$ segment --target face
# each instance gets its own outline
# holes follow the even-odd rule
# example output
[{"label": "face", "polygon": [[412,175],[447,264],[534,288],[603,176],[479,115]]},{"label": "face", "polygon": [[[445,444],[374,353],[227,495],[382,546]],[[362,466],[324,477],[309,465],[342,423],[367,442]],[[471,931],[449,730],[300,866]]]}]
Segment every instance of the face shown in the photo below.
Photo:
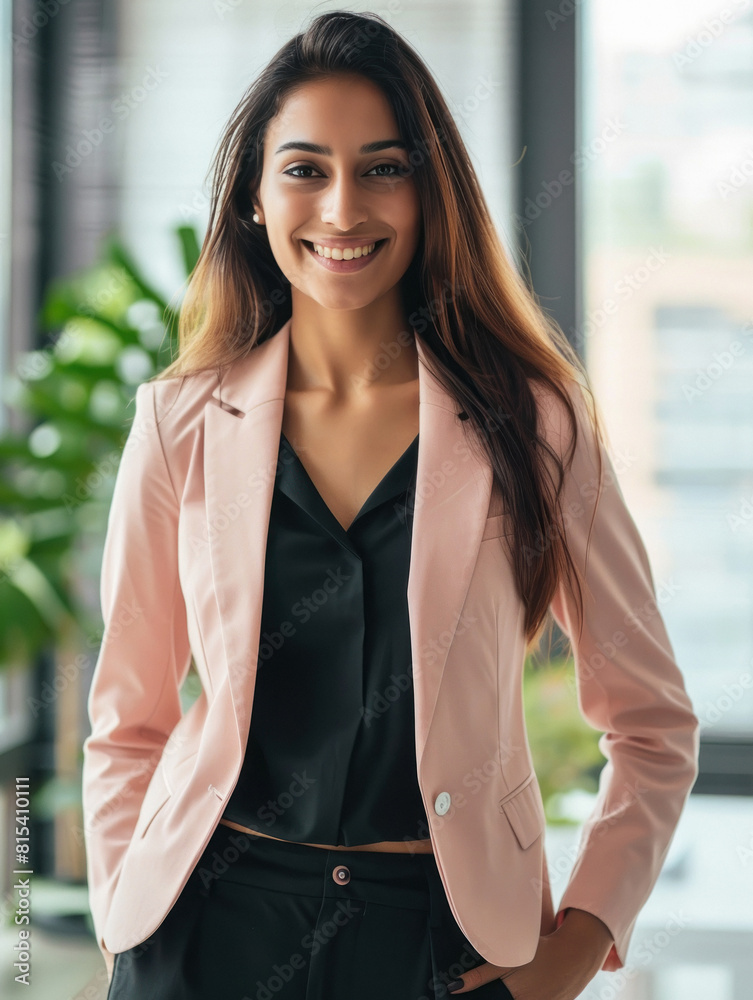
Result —
[{"label": "face", "polygon": [[[420,205],[407,152],[392,143],[401,139],[391,107],[377,85],[358,75],[339,76],[307,83],[287,97],[278,115],[269,124],[265,138],[261,181],[254,204],[279,267],[291,283],[294,305],[297,296],[306,296],[328,309],[360,309],[389,292],[394,291],[414,256],[420,238]],[[336,248],[333,259],[320,256],[322,243]],[[330,148],[325,152],[299,147],[305,143]],[[369,151],[365,147],[386,141],[382,149]],[[370,247],[370,254],[356,248],[353,258],[347,248]],[[298,146],[279,151],[284,144]],[[321,246],[318,254],[312,244]]]}]

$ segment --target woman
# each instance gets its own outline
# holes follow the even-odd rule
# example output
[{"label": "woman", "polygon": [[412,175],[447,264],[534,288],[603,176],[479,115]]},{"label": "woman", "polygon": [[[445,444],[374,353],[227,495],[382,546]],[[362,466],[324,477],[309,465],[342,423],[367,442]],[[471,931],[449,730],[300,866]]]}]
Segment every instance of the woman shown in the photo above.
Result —
[{"label": "woman", "polygon": [[[219,146],[208,232],[181,311],[181,355],[160,377],[142,386],[114,492],[103,561],[102,602],[106,631],[89,698],[92,732],[85,744],[84,797],[91,906],[97,937],[111,973],[110,1000],[147,997],[420,998],[467,992],[519,1000],[573,1000],[599,970],[622,967],[635,918],[656,880],[697,769],[698,727],[656,603],[646,552],[624,502],[586,397],[587,375],[559,329],[546,318],[505,258],[462,141],[432,77],[416,53],[379,17],[338,11],[325,14],[280,50],[240,103]],[[525,733],[520,693],[522,662],[554,619],[573,642],[581,710],[602,736],[607,763],[575,869],[555,917],[543,849],[544,813]],[[203,691],[185,714],[178,695],[193,658]]]}]

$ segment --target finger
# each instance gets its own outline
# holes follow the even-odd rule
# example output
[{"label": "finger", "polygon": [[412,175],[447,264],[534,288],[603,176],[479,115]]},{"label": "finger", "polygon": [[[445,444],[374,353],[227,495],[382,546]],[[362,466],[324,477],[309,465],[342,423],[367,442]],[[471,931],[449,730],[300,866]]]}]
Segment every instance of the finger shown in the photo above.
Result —
[{"label": "finger", "polygon": [[458,994],[474,990],[502,976],[510,971],[509,967],[498,967],[488,963],[484,963],[469,970],[463,976],[450,981],[447,985],[447,989],[450,993]]}]

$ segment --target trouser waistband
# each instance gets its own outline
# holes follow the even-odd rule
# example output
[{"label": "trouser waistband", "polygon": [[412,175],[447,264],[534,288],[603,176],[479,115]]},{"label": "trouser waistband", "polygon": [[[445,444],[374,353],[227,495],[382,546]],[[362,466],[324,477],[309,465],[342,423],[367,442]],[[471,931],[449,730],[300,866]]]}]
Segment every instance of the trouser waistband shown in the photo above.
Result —
[{"label": "trouser waistband", "polygon": [[431,912],[433,920],[438,917],[437,885],[444,895],[433,854],[423,853],[336,850],[269,838],[239,831],[219,822],[194,870],[193,876],[206,887],[219,880],[243,883],[277,891],[321,897],[356,898]]}]

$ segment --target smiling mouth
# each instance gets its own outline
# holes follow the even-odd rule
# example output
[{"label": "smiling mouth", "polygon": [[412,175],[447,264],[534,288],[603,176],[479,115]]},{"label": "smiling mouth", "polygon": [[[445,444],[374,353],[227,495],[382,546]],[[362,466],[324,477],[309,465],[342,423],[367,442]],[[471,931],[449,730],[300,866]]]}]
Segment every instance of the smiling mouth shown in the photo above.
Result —
[{"label": "smiling mouth", "polygon": [[[373,256],[386,241],[387,243],[387,237],[374,242],[374,248],[370,253],[365,255],[365,257]],[[323,255],[319,254],[316,250],[313,242],[305,240],[301,240],[307,248],[316,255],[325,259],[334,259],[332,258],[327,258]],[[359,258],[351,258],[354,259],[364,259],[363,256]],[[344,250],[345,248],[338,248]],[[354,247],[349,249],[355,249]]]}]

